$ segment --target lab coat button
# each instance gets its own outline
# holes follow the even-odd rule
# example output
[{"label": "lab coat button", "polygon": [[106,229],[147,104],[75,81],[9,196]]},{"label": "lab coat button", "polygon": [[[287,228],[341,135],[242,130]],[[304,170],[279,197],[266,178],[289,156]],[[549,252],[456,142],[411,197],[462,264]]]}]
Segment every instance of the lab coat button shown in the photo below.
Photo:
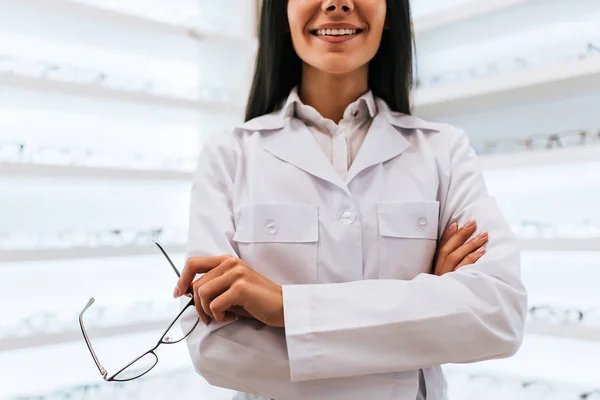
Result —
[{"label": "lab coat button", "polygon": [[341,224],[346,225],[353,223],[355,219],[355,215],[353,213],[349,212],[343,212],[338,218],[338,220]]},{"label": "lab coat button", "polygon": [[278,228],[273,220],[267,220],[265,226],[265,232],[270,235],[274,235],[277,234],[278,230]]},{"label": "lab coat button", "polygon": [[423,231],[427,227],[428,223],[427,219],[424,217],[420,217],[417,221],[416,227],[419,231]]}]

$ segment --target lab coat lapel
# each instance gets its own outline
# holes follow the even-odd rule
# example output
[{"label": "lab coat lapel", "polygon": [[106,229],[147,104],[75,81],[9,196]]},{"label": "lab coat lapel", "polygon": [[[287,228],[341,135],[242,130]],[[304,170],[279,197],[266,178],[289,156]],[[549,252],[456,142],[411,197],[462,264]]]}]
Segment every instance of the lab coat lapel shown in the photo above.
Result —
[{"label": "lab coat lapel", "polygon": [[374,119],[359,151],[346,176],[346,183],[347,185],[362,171],[374,165],[382,163],[400,155],[409,147],[409,143],[395,126],[391,124],[386,112],[379,107],[380,111]]},{"label": "lab coat lapel", "polygon": [[264,135],[263,148],[272,155],[305,171],[319,178],[329,182],[337,186],[349,194],[349,190],[343,180],[326,157],[322,150],[305,125],[300,120],[293,118],[289,118],[281,131],[266,133]]}]

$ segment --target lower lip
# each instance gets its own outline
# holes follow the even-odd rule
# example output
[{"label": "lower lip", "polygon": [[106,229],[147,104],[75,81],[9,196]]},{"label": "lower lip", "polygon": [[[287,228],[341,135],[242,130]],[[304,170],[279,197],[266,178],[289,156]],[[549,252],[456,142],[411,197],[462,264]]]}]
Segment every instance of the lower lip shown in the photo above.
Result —
[{"label": "lower lip", "polygon": [[343,43],[353,39],[359,35],[361,34],[359,33],[355,33],[357,34],[338,36],[316,35],[313,34],[315,37],[324,41],[335,44]]}]

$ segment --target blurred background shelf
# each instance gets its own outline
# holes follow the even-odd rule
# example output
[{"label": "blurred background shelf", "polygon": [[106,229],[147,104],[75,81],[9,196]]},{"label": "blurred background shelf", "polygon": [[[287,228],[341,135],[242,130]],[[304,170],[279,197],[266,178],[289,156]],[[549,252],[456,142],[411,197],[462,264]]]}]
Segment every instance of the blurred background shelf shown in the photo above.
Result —
[{"label": "blurred background shelf", "polygon": [[520,239],[521,247],[524,250],[547,251],[600,251],[600,238],[551,238],[553,239],[546,238],[525,238]]},{"label": "blurred background shelf", "polygon": [[458,23],[466,20],[488,14],[494,13],[513,6],[527,2],[532,0],[471,0],[460,4],[417,19],[414,22],[414,30],[416,34],[426,33],[445,26]]},{"label": "blurred background shelf", "polygon": [[[65,343],[83,341],[82,334],[78,327],[71,331],[65,332],[33,335],[27,336],[6,338],[0,339],[0,350],[5,351],[25,349]],[[528,321],[526,328],[526,333],[550,337],[599,342],[600,344],[600,329],[578,326],[561,325],[538,322],[539,321]],[[166,329],[171,320],[157,320],[151,321],[140,322],[133,324],[119,325],[104,327],[96,327],[93,332],[95,338],[106,338],[116,336],[139,333],[143,333],[148,331]]]},{"label": "blurred background shelf", "polygon": [[[137,246],[107,247],[89,248],[54,249],[50,250],[0,250],[0,262],[13,262],[38,261],[64,259],[89,258],[100,258],[147,255],[152,255],[156,254],[156,248],[153,244],[144,246],[139,245]],[[170,251],[174,253],[185,251],[185,245],[169,245]]]},{"label": "blurred background shelf", "polygon": [[550,165],[573,163],[596,162],[600,162],[600,144],[586,145],[556,149],[541,150],[513,153],[485,155],[478,156],[483,169],[517,169],[527,167]]},{"label": "blurred background shelf", "polygon": [[153,19],[147,17],[130,14],[96,6],[78,1],[64,0],[19,0],[23,3],[27,3],[33,6],[49,6],[58,11],[69,14],[73,14],[80,18],[89,18],[102,21],[107,24],[121,24],[133,28],[147,29],[147,30],[199,40],[209,41],[244,47],[251,47],[256,46],[257,42],[255,38],[250,37],[236,36],[201,30],[183,25],[179,25]]},{"label": "blurred background shelf", "polygon": [[578,340],[598,342],[600,343],[600,329],[581,326],[563,325],[544,323],[536,321],[528,321],[526,328],[526,333],[531,334],[547,336],[551,337],[573,339]]},{"label": "blurred background shelf", "polygon": [[[83,336],[79,328],[74,328],[74,330],[66,332],[43,334],[19,337],[0,339],[0,350],[5,351],[25,349],[59,344],[64,343],[83,341]],[[171,321],[166,320],[162,321],[150,321],[133,324],[94,328],[94,338],[99,338],[117,336],[138,333],[143,333],[148,331],[166,329]]]},{"label": "blurred background shelf", "polygon": [[153,170],[141,170],[122,168],[115,168],[95,167],[35,164],[15,163],[0,163],[0,175],[37,176],[47,176],[55,178],[76,178],[134,180],[161,180],[184,181],[191,181],[193,173],[189,172]]},{"label": "blurred background shelf", "polygon": [[21,76],[8,73],[0,73],[0,85],[5,85],[38,91],[44,91],[57,92],[65,94],[109,99],[151,105],[198,111],[210,111],[220,113],[240,113],[244,106],[231,104],[221,104],[208,101],[180,98],[156,95],[140,92],[132,92],[121,90],[90,84],[83,84],[63,81],[59,81],[36,77]]},{"label": "blurred background shelf", "polygon": [[417,90],[415,100],[415,113],[430,118],[450,114],[480,110],[496,107],[509,106],[515,102],[538,101],[600,89],[600,55],[587,57],[587,59],[567,61],[553,65],[548,65],[541,68],[530,68],[515,72],[486,77],[474,78],[466,82],[421,89]]}]

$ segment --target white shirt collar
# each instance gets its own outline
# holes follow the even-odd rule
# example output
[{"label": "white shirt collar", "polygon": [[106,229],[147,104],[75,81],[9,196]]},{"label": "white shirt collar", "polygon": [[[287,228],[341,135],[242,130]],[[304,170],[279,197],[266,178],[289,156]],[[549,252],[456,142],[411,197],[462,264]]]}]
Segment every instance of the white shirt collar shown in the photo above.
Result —
[{"label": "white shirt collar", "polygon": [[[283,118],[296,117],[305,121],[309,121],[314,124],[318,125],[322,124],[324,119],[314,108],[304,104],[301,100],[298,93],[298,87],[294,87],[290,93],[282,109]],[[368,116],[372,119],[377,115],[378,109],[372,91],[369,90],[345,109],[343,119],[347,119],[351,117],[352,113],[356,110],[364,114],[368,113]]]}]

